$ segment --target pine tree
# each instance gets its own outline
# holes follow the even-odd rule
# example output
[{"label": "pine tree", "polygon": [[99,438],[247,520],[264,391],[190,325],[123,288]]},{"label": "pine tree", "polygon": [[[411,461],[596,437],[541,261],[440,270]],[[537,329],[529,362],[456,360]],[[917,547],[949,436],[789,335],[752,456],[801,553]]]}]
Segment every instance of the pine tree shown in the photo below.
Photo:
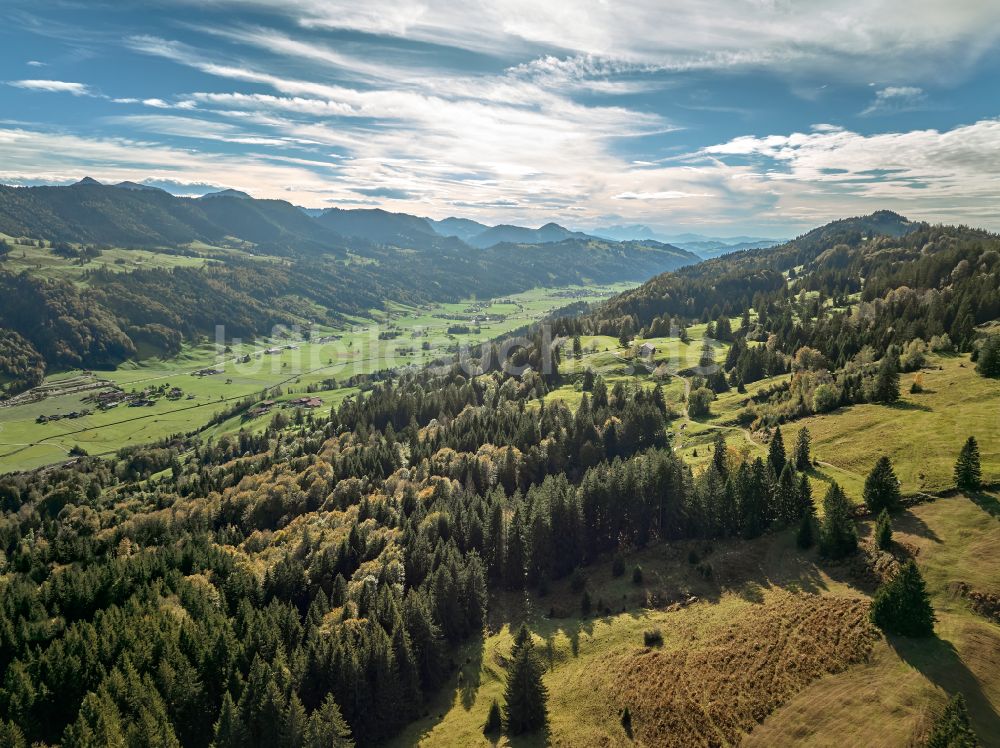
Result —
[{"label": "pine tree", "polygon": [[310,715],[305,744],[307,748],[353,748],[354,742],[351,738],[351,732],[350,728],[342,716],[341,711],[332,694],[328,694],[322,704]]},{"label": "pine tree", "polygon": [[497,701],[495,698],[491,704],[483,730],[484,735],[491,736],[500,734],[502,726],[502,721],[501,712]]},{"label": "pine tree", "polygon": [[228,690],[224,696],[218,720],[215,724],[213,748],[240,748],[248,743],[249,736]]},{"label": "pine tree", "polygon": [[716,430],[713,442],[713,463],[723,481],[728,475],[727,446],[725,437],[721,430]]},{"label": "pine tree", "polygon": [[899,398],[899,368],[898,353],[894,346],[890,346],[886,354],[881,361],[875,379],[872,398],[875,402],[890,403],[896,402]]},{"label": "pine tree", "polygon": [[76,721],[68,726],[64,732],[62,745],[68,748],[127,748],[120,714],[114,702],[104,690],[99,693],[89,692],[83,699]]},{"label": "pine tree", "polygon": [[900,498],[899,481],[895,473],[889,457],[881,455],[865,480],[863,498],[870,512],[878,513],[885,509],[893,511],[899,508]]},{"label": "pine tree", "polygon": [[956,484],[961,491],[977,491],[981,486],[981,468],[979,448],[975,437],[970,436],[964,445],[957,460],[954,471]]},{"label": "pine tree", "polygon": [[813,502],[811,485],[808,476],[804,473],[800,474],[798,490],[799,512],[800,517],[808,515],[815,521],[816,515],[816,509]]},{"label": "pine tree", "polygon": [[780,476],[784,468],[787,461],[785,449],[780,427],[776,425],[774,434],[769,447],[768,462],[772,470],[775,477]]},{"label": "pine tree", "polygon": [[872,622],[888,633],[911,637],[926,637],[932,635],[935,619],[924,581],[915,563],[911,559],[893,579],[880,586],[875,595],[870,612]]},{"label": "pine tree", "polygon": [[980,348],[976,362],[976,369],[979,374],[984,377],[1000,377],[1000,334],[990,334],[983,342]]},{"label": "pine tree", "polygon": [[798,487],[796,482],[793,468],[791,463],[786,463],[777,482],[775,492],[775,504],[777,519],[786,526],[793,526],[799,518],[801,509],[798,494]]},{"label": "pine tree", "polygon": [[0,720],[0,744],[6,748],[27,748],[27,743],[23,732],[15,722]]},{"label": "pine tree", "polygon": [[531,637],[511,652],[513,658],[509,668],[505,697],[506,704],[504,709],[507,732],[512,736],[537,730],[545,726],[547,722],[547,690],[542,680],[544,666],[537,654]]},{"label": "pine tree", "polygon": [[283,722],[281,736],[281,742],[282,748],[303,748],[305,743],[308,720],[305,710],[299,697],[293,692],[289,700],[283,716]]},{"label": "pine tree", "polygon": [[883,508],[877,519],[874,531],[874,536],[877,547],[883,550],[889,550],[892,544],[892,530],[890,518],[887,510]]},{"label": "pine tree", "polygon": [[836,559],[841,558],[854,552],[857,548],[857,534],[849,502],[842,489],[834,481],[823,499],[824,515],[820,533],[820,547],[823,555]]},{"label": "pine tree", "polygon": [[796,469],[801,472],[808,470],[811,466],[811,456],[810,452],[811,446],[811,439],[809,431],[806,427],[802,427],[798,432],[794,452],[794,461]]},{"label": "pine tree", "polygon": [[804,550],[810,548],[814,543],[814,517],[807,513],[802,515],[796,537],[797,545]]},{"label": "pine tree", "polygon": [[980,744],[971,726],[964,698],[961,694],[956,694],[949,701],[943,713],[935,722],[931,734],[926,743],[926,748],[978,748]]}]

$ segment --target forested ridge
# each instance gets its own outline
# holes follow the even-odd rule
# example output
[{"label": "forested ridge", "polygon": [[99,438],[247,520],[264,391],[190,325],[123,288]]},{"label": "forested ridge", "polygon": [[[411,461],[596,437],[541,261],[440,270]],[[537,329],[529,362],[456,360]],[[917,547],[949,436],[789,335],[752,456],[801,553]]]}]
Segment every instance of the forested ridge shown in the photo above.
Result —
[{"label": "forested ridge", "polygon": [[774,423],[852,403],[896,399],[899,373],[919,369],[929,352],[972,352],[975,361],[985,337],[976,327],[1000,318],[1000,236],[972,228],[911,223],[897,214],[884,212],[832,223],[774,249],[739,252],[662,275],[608,302],[590,314],[559,325],[561,335],[604,334],[620,337],[669,335],[694,321],[711,322],[710,335],[731,345],[721,371],[706,381],[717,393],[778,374],[791,373],[793,377],[749,406],[744,414],[747,423]]}]

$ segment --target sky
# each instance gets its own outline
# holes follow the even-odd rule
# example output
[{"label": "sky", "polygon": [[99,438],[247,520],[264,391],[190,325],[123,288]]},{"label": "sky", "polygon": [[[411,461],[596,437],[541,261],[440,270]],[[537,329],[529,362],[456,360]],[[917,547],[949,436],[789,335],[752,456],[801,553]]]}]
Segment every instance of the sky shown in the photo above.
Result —
[{"label": "sky", "polygon": [[490,223],[537,225],[552,221],[583,230],[610,225],[644,224],[658,231],[786,238],[836,218],[891,208],[913,219],[1000,228],[1000,3],[989,0],[543,0],[471,0],[467,2],[360,0],[3,0],[0,10],[0,182],[9,184],[70,183],[86,175],[108,182],[132,179],[190,196],[227,187],[308,207],[380,208],[438,218],[455,215]]}]

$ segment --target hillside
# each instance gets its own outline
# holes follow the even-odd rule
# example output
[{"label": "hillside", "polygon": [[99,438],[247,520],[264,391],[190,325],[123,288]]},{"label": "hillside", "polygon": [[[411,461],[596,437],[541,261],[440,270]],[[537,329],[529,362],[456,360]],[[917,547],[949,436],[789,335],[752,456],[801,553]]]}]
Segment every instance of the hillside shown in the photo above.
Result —
[{"label": "hillside", "polygon": [[[298,356],[314,354],[311,340],[256,352],[284,376],[281,385],[244,398],[245,410],[219,415],[216,428],[128,446],[106,457],[74,452],[61,466],[0,476],[0,549],[9,566],[0,594],[0,730],[28,742],[75,744],[81,735],[142,745],[287,744],[298,729],[356,745],[681,745],[793,742],[922,745],[953,698],[965,700],[970,730],[988,747],[1000,736],[998,499],[1000,428],[991,408],[1000,398],[1000,237],[963,227],[931,226],[882,213],[827,225],[773,250],[749,250],[691,266],[692,255],[665,244],[577,239],[456,251],[450,258],[491,269],[479,288],[512,281],[540,255],[575,277],[671,262],[684,266],[600,304],[551,310],[543,322],[514,320],[523,297],[464,303],[440,311],[436,324],[463,344],[437,350],[435,365],[361,369],[315,398],[317,382]],[[319,300],[334,280],[310,266],[257,257],[244,263],[170,270],[181,279],[210,278],[252,298],[263,280],[273,295],[256,307],[231,297],[232,311],[281,312],[300,291],[282,279],[305,275]],[[435,319],[389,308],[382,325],[340,342],[335,352],[354,362],[364,335],[411,347]],[[378,265],[345,258],[344,278],[383,279],[377,272],[441,272],[404,261],[430,250],[377,247]],[[163,271],[131,272],[126,283],[104,270],[83,287],[110,308]],[[154,284],[141,294],[173,314],[207,288],[192,286],[174,301]],[[250,380],[241,346],[210,377]],[[95,311],[92,297],[65,297],[68,284],[53,288],[59,307]],[[174,374],[147,372],[135,380],[173,393]],[[500,322],[494,341],[472,344],[469,327]],[[36,363],[18,337],[1,342],[25,367]],[[493,702],[506,709],[506,726],[484,731]],[[125,311],[83,319],[98,329]],[[518,733],[510,714],[534,721]],[[226,392],[219,378],[206,393]]]},{"label": "hillside", "polygon": [[[480,252],[456,238],[440,236],[425,219],[377,210],[327,210],[316,218],[287,202],[255,199],[226,190],[196,199],[178,198],[163,191],[109,186],[87,179],[69,187],[0,188],[0,232],[11,237],[11,259],[0,259],[0,329],[11,332],[12,349],[26,354],[0,358],[0,391],[11,393],[39,384],[46,371],[75,367],[111,368],[143,351],[171,355],[223,324],[228,336],[251,337],[267,333],[275,325],[343,324],[348,316],[364,318],[390,304],[418,304],[496,297],[537,287],[634,281],[699,260],[695,255],[664,245],[568,239],[541,245],[497,246]],[[152,248],[140,266],[130,261],[129,248]],[[28,271],[25,278],[4,270],[6,265]],[[100,260],[105,252],[115,252],[114,264]]]}]

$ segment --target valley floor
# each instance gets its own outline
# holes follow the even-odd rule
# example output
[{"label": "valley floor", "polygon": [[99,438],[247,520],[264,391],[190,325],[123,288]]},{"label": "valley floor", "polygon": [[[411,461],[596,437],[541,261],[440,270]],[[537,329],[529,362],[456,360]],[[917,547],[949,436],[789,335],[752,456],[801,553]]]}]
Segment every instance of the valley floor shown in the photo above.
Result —
[{"label": "valley floor", "polygon": [[[426,308],[395,307],[341,330],[315,328],[313,341],[280,337],[250,342],[227,341],[231,347],[222,358],[215,343],[187,347],[179,356],[167,358],[150,357],[107,372],[68,372],[49,376],[41,387],[16,399],[17,405],[0,407],[0,473],[35,468],[66,459],[77,444],[91,455],[111,455],[119,449],[201,429],[206,437],[265,427],[273,413],[247,418],[241,413],[209,427],[212,418],[248,397],[264,400],[264,392],[280,406],[307,393],[322,400],[325,412],[358,389],[341,385],[353,376],[391,368],[424,365],[442,355],[451,355],[457,346],[474,346],[541,319],[554,310],[577,301],[595,302],[629,287],[630,283],[597,287],[542,288],[498,299],[434,305]],[[136,392],[164,385],[182,390],[176,401],[157,396],[148,407],[116,407],[103,412],[87,397],[113,386]],[[60,415],[60,419],[37,424],[40,416]],[[469,331],[449,332],[448,327],[468,325]],[[245,365],[235,360],[248,354],[252,360]],[[202,370],[218,370],[215,374],[196,376]],[[65,416],[86,410],[90,413],[71,418]]]}]

